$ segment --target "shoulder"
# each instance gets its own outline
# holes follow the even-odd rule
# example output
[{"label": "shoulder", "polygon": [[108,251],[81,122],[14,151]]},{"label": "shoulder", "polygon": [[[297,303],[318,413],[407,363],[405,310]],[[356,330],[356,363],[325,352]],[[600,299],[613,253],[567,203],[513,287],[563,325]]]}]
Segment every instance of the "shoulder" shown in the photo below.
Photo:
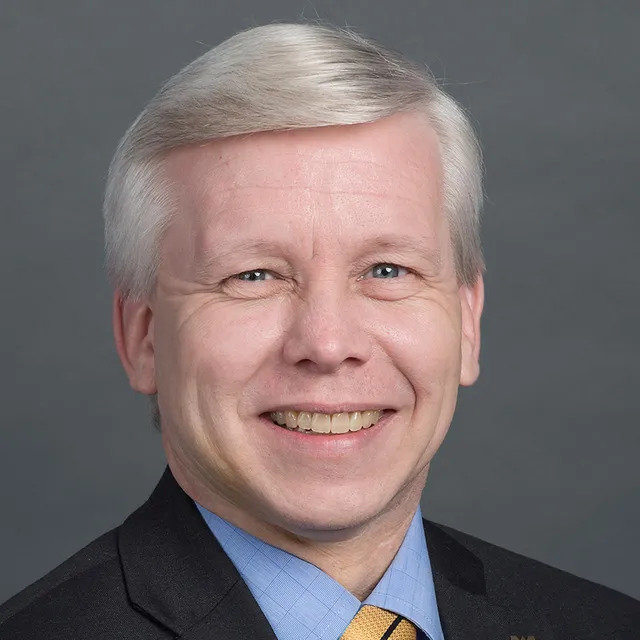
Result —
[{"label": "shoulder", "polygon": [[[49,573],[17,594],[0,606],[0,637],[4,640],[24,640],[35,638],[42,640],[53,640],[73,638],[90,638],[95,639],[121,637],[147,637],[141,625],[151,626],[138,615],[129,606],[118,554],[116,529],[104,534],[76,553]],[[119,627],[131,634],[119,636],[113,631]]]},{"label": "shoulder", "polygon": [[[593,637],[587,634],[592,630],[599,630],[598,638],[623,638],[640,637],[640,602],[625,594],[457,530],[443,525],[426,521],[427,536],[444,534],[457,542],[481,562],[484,572],[487,595],[508,607],[519,608],[533,607],[544,612],[548,619],[558,628],[565,628],[580,637]],[[611,630],[611,635],[606,635],[607,628]]]}]

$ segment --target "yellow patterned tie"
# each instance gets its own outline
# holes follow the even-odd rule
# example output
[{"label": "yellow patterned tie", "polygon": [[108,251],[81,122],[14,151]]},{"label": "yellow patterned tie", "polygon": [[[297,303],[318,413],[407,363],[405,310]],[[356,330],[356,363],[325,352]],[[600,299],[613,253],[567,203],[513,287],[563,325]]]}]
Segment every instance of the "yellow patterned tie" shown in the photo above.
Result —
[{"label": "yellow patterned tie", "polygon": [[364,605],[360,609],[339,640],[416,640],[417,634],[415,626],[403,617],[381,608],[369,605]]}]

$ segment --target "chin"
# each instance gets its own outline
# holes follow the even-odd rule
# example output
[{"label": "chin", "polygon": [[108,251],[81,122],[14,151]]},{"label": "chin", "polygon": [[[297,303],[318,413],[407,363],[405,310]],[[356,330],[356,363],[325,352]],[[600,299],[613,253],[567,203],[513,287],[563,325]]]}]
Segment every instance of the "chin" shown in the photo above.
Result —
[{"label": "chin", "polygon": [[392,495],[387,499],[381,495],[374,495],[370,491],[346,491],[341,488],[330,491],[313,491],[309,492],[301,490],[294,494],[287,495],[286,491],[281,492],[269,508],[271,522],[296,535],[317,539],[339,539],[340,531],[353,533],[353,529],[362,526],[385,511],[391,501]]}]

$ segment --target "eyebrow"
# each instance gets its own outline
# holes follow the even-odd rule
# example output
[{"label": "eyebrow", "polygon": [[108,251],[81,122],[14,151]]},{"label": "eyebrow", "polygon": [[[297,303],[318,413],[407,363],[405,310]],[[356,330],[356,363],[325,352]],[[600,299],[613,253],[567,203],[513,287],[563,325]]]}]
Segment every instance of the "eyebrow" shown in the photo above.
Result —
[{"label": "eyebrow", "polygon": [[215,252],[196,259],[195,270],[197,277],[205,277],[229,256],[237,255],[248,256],[262,256],[266,254],[277,254],[281,253],[285,247],[282,243],[275,241],[270,241],[262,239],[248,239],[236,244],[232,244],[228,250]]},{"label": "eyebrow", "polygon": [[433,265],[439,271],[442,265],[442,252],[437,248],[431,246],[433,239],[426,236],[419,235],[389,234],[372,238],[364,243],[365,249],[363,253],[368,254],[376,251],[405,252],[414,253]]},{"label": "eyebrow", "polygon": [[[422,235],[388,234],[380,236],[373,237],[364,242],[360,252],[361,256],[369,255],[378,251],[387,251],[393,253],[413,253],[432,266],[439,272],[442,266],[442,254],[440,250],[430,246],[432,239]],[[278,241],[253,238],[234,244],[227,250],[204,257],[196,262],[196,275],[201,276],[206,275],[229,255],[257,256],[281,254],[288,249],[286,245]]]}]

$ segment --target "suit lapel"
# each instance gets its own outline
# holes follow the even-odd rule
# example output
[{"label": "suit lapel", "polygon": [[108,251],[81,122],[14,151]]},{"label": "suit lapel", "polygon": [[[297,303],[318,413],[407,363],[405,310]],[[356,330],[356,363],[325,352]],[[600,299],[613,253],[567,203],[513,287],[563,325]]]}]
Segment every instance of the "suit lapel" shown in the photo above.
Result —
[{"label": "suit lapel", "polygon": [[274,633],[244,581],[239,579],[212,611],[180,637],[186,640],[211,640],[215,639],[236,640],[277,640]]},{"label": "suit lapel", "polygon": [[188,640],[223,638],[230,640],[275,640],[275,635],[247,586],[202,519],[193,502],[181,489],[168,468],[147,502],[129,517],[118,530],[118,542],[127,593],[133,606],[179,637]]},{"label": "suit lapel", "polygon": [[553,632],[542,612],[510,607],[492,596],[486,582],[484,567],[480,559],[436,524],[425,520],[425,533],[433,575],[439,614],[445,639],[450,640],[509,640],[513,636],[520,638],[533,637],[537,640],[554,640]]}]

